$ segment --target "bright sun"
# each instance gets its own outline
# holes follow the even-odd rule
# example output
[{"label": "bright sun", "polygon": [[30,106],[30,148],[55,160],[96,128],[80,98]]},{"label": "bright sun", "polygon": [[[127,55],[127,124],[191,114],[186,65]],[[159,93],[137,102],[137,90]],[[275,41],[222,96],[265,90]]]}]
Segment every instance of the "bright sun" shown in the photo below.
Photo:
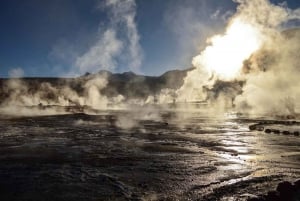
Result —
[{"label": "bright sun", "polygon": [[193,59],[193,65],[197,67],[201,67],[206,69],[210,74],[215,74],[221,79],[225,80],[229,80],[233,79],[237,76],[241,69],[243,65],[243,61],[250,57],[253,52],[257,51],[260,47],[262,43],[262,39],[260,31],[255,27],[248,23],[243,22],[240,18],[235,18],[228,27],[224,35],[217,35],[213,37],[209,41],[211,45],[207,46],[205,50],[201,54],[197,56]]}]

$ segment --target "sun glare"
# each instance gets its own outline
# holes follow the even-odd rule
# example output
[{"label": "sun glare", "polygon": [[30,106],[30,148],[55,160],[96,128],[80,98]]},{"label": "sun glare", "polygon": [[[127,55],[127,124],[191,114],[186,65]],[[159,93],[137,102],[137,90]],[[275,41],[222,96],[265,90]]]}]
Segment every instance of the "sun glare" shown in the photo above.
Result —
[{"label": "sun glare", "polygon": [[248,23],[244,22],[238,18],[235,18],[232,22],[227,29],[225,35],[216,35],[210,39],[210,45],[199,55],[194,58],[193,63],[196,67],[203,67],[211,73],[216,75],[220,78],[226,80],[230,80],[235,78],[239,73],[243,65],[243,61],[250,57],[253,52],[257,51],[260,47],[262,43],[261,34],[257,28]]}]

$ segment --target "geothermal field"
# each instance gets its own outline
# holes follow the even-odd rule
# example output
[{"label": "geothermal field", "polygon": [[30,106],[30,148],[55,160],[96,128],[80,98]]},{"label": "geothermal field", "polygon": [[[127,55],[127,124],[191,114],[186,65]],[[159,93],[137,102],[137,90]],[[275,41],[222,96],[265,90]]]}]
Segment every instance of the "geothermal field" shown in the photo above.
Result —
[{"label": "geothermal field", "polygon": [[[299,1],[290,0],[282,2],[265,0],[235,0],[219,5],[220,1],[172,1],[142,1],[128,0],[78,1],[50,2],[44,7],[37,1],[26,3],[19,1],[19,7],[9,6],[9,1],[0,4],[0,24],[6,34],[0,32],[0,82],[0,201],[97,201],[102,200],[171,201],[188,200],[211,201],[300,201],[300,19]],[[28,29],[33,33],[23,32],[21,37],[15,35],[24,25],[16,26],[6,23],[2,26],[4,16],[14,17],[12,23],[26,19],[20,13],[32,14]],[[147,75],[143,70],[149,72],[158,66],[178,64],[188,58],[187,68],[158,69],[164,73]],[[198,7],[201,2],[199,9],[210,19],[197,21]],[[37,48],[47,41],[52,49],[48,51]],[[1,67],[13,63],[16,67],[7,69],[7,75],[2,75],[6,68]],[[13,37],[15,42],[8,45],[2,41]],[[35,10],[38,6],[38,12],[27,12],[27,8]],[[1,7],[10,8],[6,13],[1,11]],[[174,35],[169,34],[165,29],[173,29]],[[13,58],[5,52],[17,53]],[[13,34],[7,34],[6,30],[13,30]],[[40,68],[32,67],[39,62]],[[12,15],[6,14],[17,9]],[[77,28],[72,32],[71,25]],[[59,35],[58,39],[51,34]]]},{"label": "geothermal field", "polygon": [[[0,149],[1,156],[0,173],[0,192],[2,200],[136,200],[245,200],[249,198],[265,194],[269,191],[276,189],[277,184],[283,181],[295,182],[300,176],[300,138],[299,134],[300,122],[292,121],[274,121],[269,117],[252,118],[242,117],[231,114],[216,116],[209,116],[200,112],[183,112],[160,111],[156,114],[149,111],[131,123],[132,128],[123,128],[116,126],[123,123],[127,126],[127,119],[137,114],[129,111],[106,111],[91,115],[82,113],[36,117],[1,118],[0,124],[1,128]],[[267,133],[261,130],[262,126],[277,129],[280,133]],[[258,130],[250,130],[248,125],[261,126]],[[124,122],[118,122],[121,118]],[[284,134],[288,130],[290,134]]]}]

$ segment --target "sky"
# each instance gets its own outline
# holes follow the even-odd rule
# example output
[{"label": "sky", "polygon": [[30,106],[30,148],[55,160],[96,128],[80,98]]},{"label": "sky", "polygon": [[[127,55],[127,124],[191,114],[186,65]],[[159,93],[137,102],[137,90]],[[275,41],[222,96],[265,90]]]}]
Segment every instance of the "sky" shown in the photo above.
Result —
[{"label": "sky", "polygon": [[[119,72],[132,71],[136,73],[150,75],[159,75],[169,70],[186,68],[191,67],[191,59],[205,47],[207,37],[224,31],[228,19],[234,14],[237,3],[230,0],[115,0],[0,0],[0,77],[20,76],[33,77],[69,77],[81,75],[87,72],[97,72],[101,70],[109,70],[113,72]],[[272,0],[273,4],[282,4],[293,9],[300,7],[300,0],[290,0],[286,1]],[[299,22],[287,26],[300,26]]]}]

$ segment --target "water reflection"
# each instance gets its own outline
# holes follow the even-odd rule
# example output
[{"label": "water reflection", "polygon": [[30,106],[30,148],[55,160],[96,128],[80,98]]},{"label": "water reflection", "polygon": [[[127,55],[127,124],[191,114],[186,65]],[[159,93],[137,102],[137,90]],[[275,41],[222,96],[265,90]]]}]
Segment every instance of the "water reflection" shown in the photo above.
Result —
[{"label": "water reflection", "polygon": [[[208,116],[197,113],[181,115],[180,121],[171,114],[163,116],[160,121],[144,120],[138,122],[138,126],[128,129],[118,127],[114,125],[114,120],[119,113],[88,116],[84,114],[0,120],[0,128],[2,132],[0,136],[0,185],[4,190],[0,191],[3,195],[21,199],[24,191],[28,192],[28,196],[47,197],[57,200],[86,200],[86,197],[102,200],[108,199],[115,200],[128,200],[152,198],[159,200],[220,200],[229,196],[235,198],[244,193],[255,193],[259,190],[263,190],[279,180],[293,180],[300,177],[299,161],[300,157],[300,138],[266,134],[258,131],[249,131],[248,127],[254,120],[236,118],[233,114],[224,118]],[[63,195],[75,195],[66,198],[58,192],[67,192]],[[22,189],[17,192],[13,189]]]}]

